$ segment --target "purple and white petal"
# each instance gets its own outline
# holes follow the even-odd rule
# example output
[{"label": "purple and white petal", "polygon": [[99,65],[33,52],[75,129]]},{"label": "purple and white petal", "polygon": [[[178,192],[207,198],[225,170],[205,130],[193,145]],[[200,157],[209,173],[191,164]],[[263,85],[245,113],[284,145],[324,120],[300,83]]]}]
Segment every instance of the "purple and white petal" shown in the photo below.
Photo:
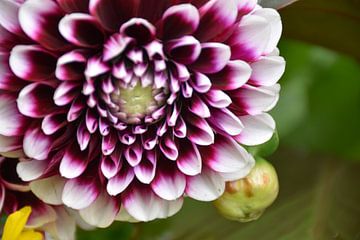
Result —
[{"label": "purple and white petal", "polygon": [[86,208],[80,210],[80,215],[84,220],[87,223],[91,225],[96,227],[105,228],[111,225],[115,219],[120,209],[120,200],[110,196],[106,192],[102,192],[98,197],[91,205]]},{"label": "purple and white petal", "polygon": [[223,178],[217,173],[209,169],[204,168],[200,174],[195,176],[189,176],[185,179],[187,183],[185,193],[191,198],[201,201],[212,201],[220,197],[224,193],[225,189],[225,182]]},{"label": "purple and white petal", "polygon": [[199,151],[196,145],[196,144],[186,140],[182,141],[181,146],[179,153],[180,153],[178,158],[176,162],[178,167],[180,171],[186,175],[190,176],[194,176],[200,174],[202,171],[202,159]]},{"label": "purple and white petal", "polygon": [[215,129],[228,135],[233,136],[240,134],[244,128],[244,126],[240,119],[236,115],[226,108],[222,109],[218,109],[214,108],[211,111],[211,116],[208,121],[210,122],[214,129]]},{"label": "purple and white petal", "polygon": [[273,135],[275,131],[275,126],[276,128],[275,122],[271,116],[266,113],[262,113],[264,114],[254,115],[255,116],[247,115],[241,116],[239,117],[241,121],[244,125],[243,131],[238,135],[234,137],[236,141],[242,144],[249,146],[253,146],[262,144],[270,140]]},{"label": "purple and white petal", "polygon": [[54,56],[49,52],[43,49],[37,45],[17,45],[12,49],[9,60],[9,65],[14,74],[20,78],[30,81],[41,81],[46,79],[50,77],[55,72],[56,66],[56,60]]},{"label": "purple and white petal", "polygon": [[201,51],[201,46],[199,41],[193,37],[191,36],[185,36],[180,38],[172,40],[167,42],[165,46],[165,50],[172,59],[177,62],[183,64],[190,64],[197,60],[200,55]]},{"label": "purple and white petal", "polygon": [[164,14],[162,19],[163,29],[163,38],[168,39],[173,39],[177,38],[194,33],[198,27],[200,20],[200,15],[197,9],[193,5],[189,4],[178,4],[180,5],[175,5],[167,9]]},{"label": "purple and white petal", "polygon": [[235,60],[237,61],[231,61],[219,72],[218,73],[209,75],[212,85],[214,89],[223,90],[232,90],[237,89],[244,85],[250,78],[252,71],[252,66],[245,62],[240,60]]},{"label": "purple and white petal", "polygon": [[32,181],[41,177],[46,170],[48,164],[46,161],[30,160],[28,161],[22,161],[17,164],[16,170],[19,177],[24,181]]},{"label": "purple and white petal", "polygon": [[262,57],[257,61],[250,64],[252,69],[251,79],[250,79],[249,83],[254,85],[261,86],[271,86],[277,83],[281,77],[284,73],[285,69],[285,61],[283,57],[277,56],[264,56],[266,57]]},{"label": "purple and white petal", "polygon": [[51,150],[54,140],[54,136],[50,136],[46,135],[42,132],[41,127],[37,125],[34,125],[29,127],[25,133],[23,143],[23,149],[25,154],[30,158],[32,158],[38,160],[46,160]]},{"label": "purple and white petal", "polygon": [[21,27],[26,34],[32,39],[48,49],[54,50],[65,49],[69,47],[68,43],[63,38],[59,32],[58,28],[58,24],[63,14],[62,10],[57,3],[51,0],[27,0],[21,5],[18,16]]},{"label": "purple and white petal", "polygon": [[200,55],[197,60],[191,66],[192,69],[206,74],[219,72],[221,70],[225,67],[230,59],[231,55],[231,51],[229,47],[227,45],[220,43],[213,42],[209,43],[205,43],[201,44],[201,51]]}]

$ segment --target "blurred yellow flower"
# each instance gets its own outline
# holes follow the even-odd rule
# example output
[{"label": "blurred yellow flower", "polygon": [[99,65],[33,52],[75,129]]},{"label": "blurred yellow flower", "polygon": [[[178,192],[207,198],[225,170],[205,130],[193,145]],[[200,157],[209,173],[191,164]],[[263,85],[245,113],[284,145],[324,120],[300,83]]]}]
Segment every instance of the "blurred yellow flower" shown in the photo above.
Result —
[{"label": "blurred yellow flower", "polygon": [[9,215],[9,216],[6,221],[3,232],[2,240],[43,240],[43,236],[44,235],[39,232],[33,231],[35,230],[24,229],[29,217],[31,213],[31,207],[27,206],[19,210]]}]

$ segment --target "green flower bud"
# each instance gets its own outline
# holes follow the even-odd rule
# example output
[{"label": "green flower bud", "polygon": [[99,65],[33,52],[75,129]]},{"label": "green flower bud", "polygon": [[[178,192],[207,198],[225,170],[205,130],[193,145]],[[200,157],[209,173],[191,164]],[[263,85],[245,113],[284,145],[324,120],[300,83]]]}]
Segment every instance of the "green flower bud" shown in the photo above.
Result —
[{"label": "green flower bud", "polygon": [[274,167],[264,159],[258,158],[255,166],[249,174],[249,175],[242,179],[227,183],[225,193],[218,199],[214,203],[214,204],[221,214],[228,219],[235,220],[242,222],[247,222],[255,220],[259,218],[265,210],[268,207],[272,204],[278,195],[279,187],[278,178]]}]

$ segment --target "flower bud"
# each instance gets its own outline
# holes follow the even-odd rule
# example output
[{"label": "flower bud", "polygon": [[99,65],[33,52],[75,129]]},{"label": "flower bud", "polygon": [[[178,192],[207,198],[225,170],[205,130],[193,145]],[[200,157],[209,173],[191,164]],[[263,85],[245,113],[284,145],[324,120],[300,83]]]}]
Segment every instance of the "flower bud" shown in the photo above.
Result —
[{"label": "flower bud", "polygon": [[236,181],[228,182],[226,186],[226,192],[218,199],[213,203],[223,216],[231,220],[236,220],[242,222],[247,222],[255,220],[259,218],[265,210],[268,207],[272,204],[278,195],[279,187],[278,178],[275,169],[270,163],[263,159],[258,158],[255,166],[249,174],[249,175],[242,179]]}]

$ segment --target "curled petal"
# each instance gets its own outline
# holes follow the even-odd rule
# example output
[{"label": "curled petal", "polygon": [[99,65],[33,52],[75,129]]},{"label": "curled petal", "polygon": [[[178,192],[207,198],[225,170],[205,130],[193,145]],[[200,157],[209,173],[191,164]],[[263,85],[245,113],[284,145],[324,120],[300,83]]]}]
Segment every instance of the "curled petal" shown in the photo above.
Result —
[{"label": "curled petal", "polygon": [[55,74],[58,79],[63,80],[77,80],[83,77],[84,76],[84,72],[87,60],[87,52],[86,52],[82,50],[74,50],[72,51],[67,53],[63,55],[58,59]]},{"label": "curled petal", "polygon": [[221,43],[217,43],[213,42],[215,43],[204,43],[200,46],[202,47],[200,56],[199,57],[191,66],[194,70],[204,73],[214,73],[218,72],[224,68],[230,59],[231,53],[230,48],[226,45]]},{"label": "curled petal", "polygon": [[152,190],[160,197],[163,199],[171,201],[171,200],[175,200],[182,196],[184,192],[186,184],[186,179],[183,173],[178,170],[175,164],[159,164],[157,172],[155,178],[152,182],[151,185]]},{"label": "curled petal", "polygon": [[165,48],[170,57],[175,61],[182,64],[188,64],[192,63],[196,60],[197,60],[200,55],[201,50],[201,46],[199,42],[194,37],[190,36],[184,36],[184,37],[172,40],[167,42]]},{"label": "curled petal", "polygon": [[63,49],[68,47],[68,43],[64,40],[59,32],[58,28],[58,24],[63,14],[61,9],[55,1],[49,0],[44,0],[40,1],[36,0],[26,0],[21,6],[19,12],[19,18],[20,24],[25,33],[32,39],[48,49],[55,50]]},{"label": "curled petal", "polygon": [[244,128],[244,126],[239,118],[229,110],[225,108],[223,109],[217,109],[215,108],[211,110],[211,116],[209,119],[209,121],[214,128],[231,136],[234,136],[240,134]]},{"label": "curled petal", "polygon": [[18,110],[16,103],[16,96],[14,95],[2,93],[1,95],[0,93],[0,134],[6,136],[18,136],[23,135],[26,130],[27,125],[28,123],[27,118],[24,117]]},{"label": "curled petal", "polygon": [[78,210],[83,209],[91,205],[98,197],[100,193],[100,186],[98,180],[93,176],[89,176],[85,175],[80,177],[68,180],[65,184],[64,189],[62,195],[62,200],[65,205],[74,209]]},{"label": "curled petal", "polygon": [[264,114],[254,115],[255,116],[247,115],[241,116],[239,117],[241,121],[244,125],[244,130],[237,136],[235,136],[235,140],[242,144],[246,145],[251,146],[262,144],[270,140],[274,133],[275,129],[275,122],[271,116],[266,113],[262,113]]},{"label": "curled petal", "polygon": [[189,176],[194,176],[200,174],[202,170],[202,159],[199,151],[196,145],[189,141],[185,140],[181,142],[180,146],[179,156],[176,162],[178,167],[181,172]]},{"label": "curled petal", "polygon": [[103,43],[104,37],[101,29],[94,17],[87,14],[81,13],[72,13],[62,18],[59,24],[59,30],[63,37],[71,43],[78,46],[83,47],[95,47]]},{"label": "curled petal", "polygon": [[130,184],[133,180],[135,175],[133,169],[123,166],[119,173],[108,181],[107,187],[107,191],[111,196],[115,196],[123,192]]},{"label": "curled petal", "polygon": [[79,12],[88,12],[89,0],[80,0],[82,1],[74,0],[56,0],[59,5],[64,11],[68,13]]},{"label": "curled petal", "polygon": [[16,169],[17,173],[22,180],[25,181],[32,181],[39,178],[41,176],[42,176],[46,169],[48,165],[49,164],[45,161],[31,160],[29,161],[22,161],[18,163]]},{"label": "curled petal", "polygon": [[34,81],[40,81],[48,78],[55,72],[56,66],[56,60],[54,56],[50,53],[44,50],[40,47],[36,45],[18,45],[13,48],[10,55],[9,64],[11,69],[16,76],[25,80]]},{"label": "curled petal", "polygon": [[23,32],[20,26],[20,24],[18,20],[18,16],[19,8],[20,4],[15,2],[16,1],[8,0],[1,0],[0,3],[0,8],[2,12],[0,16],[0,25],[2,26],[10,32],[22,36]]},{"label": "curled petal", "polygon": [[207,41],[215,37],[220,34],[226,30],[235,23],[237,16],[237,8],[234,0],[229,0],[225,1],[221,0],[210,0],[200,8],[200,13],[201,17],[200,20],[200,24],[195,34],[195,36],[203,42]]},{"label": "curled petal", "polygon": [[240,23],[238,27],[226,42],[231,48],[231,59],[239,59],[251,62],[256,60],[265,52],[268,47],[269,42],[271,34],[271,29],[270,25],[266,19],[262,17],[255,15],[247,15],[241,19]]},{"label": "curled petal", "polygon": [[132,17],[135,16],[138,9],[139,2],[135,0],[89,0],[89,6],[90,12],[101,24],[104,28],[108,30],[113,32],[118,30],[123,23]]},{"label": "curled petal", "polygon": [[44,160],[47,158],[52,146],[54,140],[54,136],[48,136],[43,133],[40,126],[35,125],[30,127],[29,127],[25,134],[23,142],[24,153],[30,158],[33,158],[39,160]]},{"label": "curled petal", "polygon": [[23,88],[19,94],[17,101],[17,105],[19,110],[23,115],[34,118],[42,118],[51,113],[56,112],[57,107],[53,101],[52,98],[54,92],[53,88],[47,85],[37,83],[33,83]]},{"label": "curled petal", "polygon": [[277,84],[269,87],[254,87],[247,85],[233,92],[229,93],[234,104],[232,105],[235,109],[239,109],[244,112],[249,114],[254,115],[269,111],[275,106],[279,98],[280,85]]},{"label": "curled petal", "polygon": [[66,178],[72,179],[80,176],[85,170],[89,162],[88,151],[81,151],[78,145],[74,143],[67,148],[63,157],[60,164],[59,170],[61,175]]},{"label": "curled petal", "polygon": [[141,182],[145,184],[148,184],[154,179],[157,163],[156,155],[154,151],[150,151],[146,152],[146,158],[141,161],[141,163],[134,168],[134,172],[136,176],[137,179]]},{"label": "curled petal", "polygon": [[138,44],[142,44],[140,45],[146,44],[150,42],[155,38],[156,30],[154,26],[146,20],[145,19],[137,18],[132,18],[127,22],[122,25],[120,29],[120,33],[121,33],[136,40]]},{"label": "curled petal", "polygon": [[200,16],[198,10],[193,5],[189,4],[182,4],[176,5],[171,7],[166,10],[164,14],[162,19],[163,23],[163,37],[166,39],[172,39],[191,34],[195,32],[198,27],[200,20]]},{"label": "curled petal", "polygon": [[245,62],[240,60],[235,60],[237,61],[231,61],[219,72],[218,73],[209,75],[209,77],[214,88],[214,89],[225,90],[232,90],[237,89],[244,85],[250,78],[252,71],[252,67],[250,67],[250,65]]},{"label": "curled petal", "polygon": [[214,143],[214,133],[213,131],[207,122],[207,121],[194,115],[190,113],[185,116],[185,119],[187,123],[187,138],[195,144],[205,146],[210,145]]},{"label": "curled petal", "polygon": [[250,170],[248,167],[249,163],[254,161],[250,154],[242,147],[235,141],[232,138],[224,136],[218,134],[215,139],[215,143],[207,148],[202,149],[201,152],[204,162],[208,167],[217,172],[224,173],[229,173],[238,172],[245,176],[247,175]]},{"label": "curled petal", "polygon": [[56,114],[58,113],[52,113],[54,114],[50,114],[44,117],[42,123],[41,128],[46,135],[51,135],[58,131],[58,130],[62,128],[67,124],[66,119],[66,115],[62,114],[64,113]]}]

